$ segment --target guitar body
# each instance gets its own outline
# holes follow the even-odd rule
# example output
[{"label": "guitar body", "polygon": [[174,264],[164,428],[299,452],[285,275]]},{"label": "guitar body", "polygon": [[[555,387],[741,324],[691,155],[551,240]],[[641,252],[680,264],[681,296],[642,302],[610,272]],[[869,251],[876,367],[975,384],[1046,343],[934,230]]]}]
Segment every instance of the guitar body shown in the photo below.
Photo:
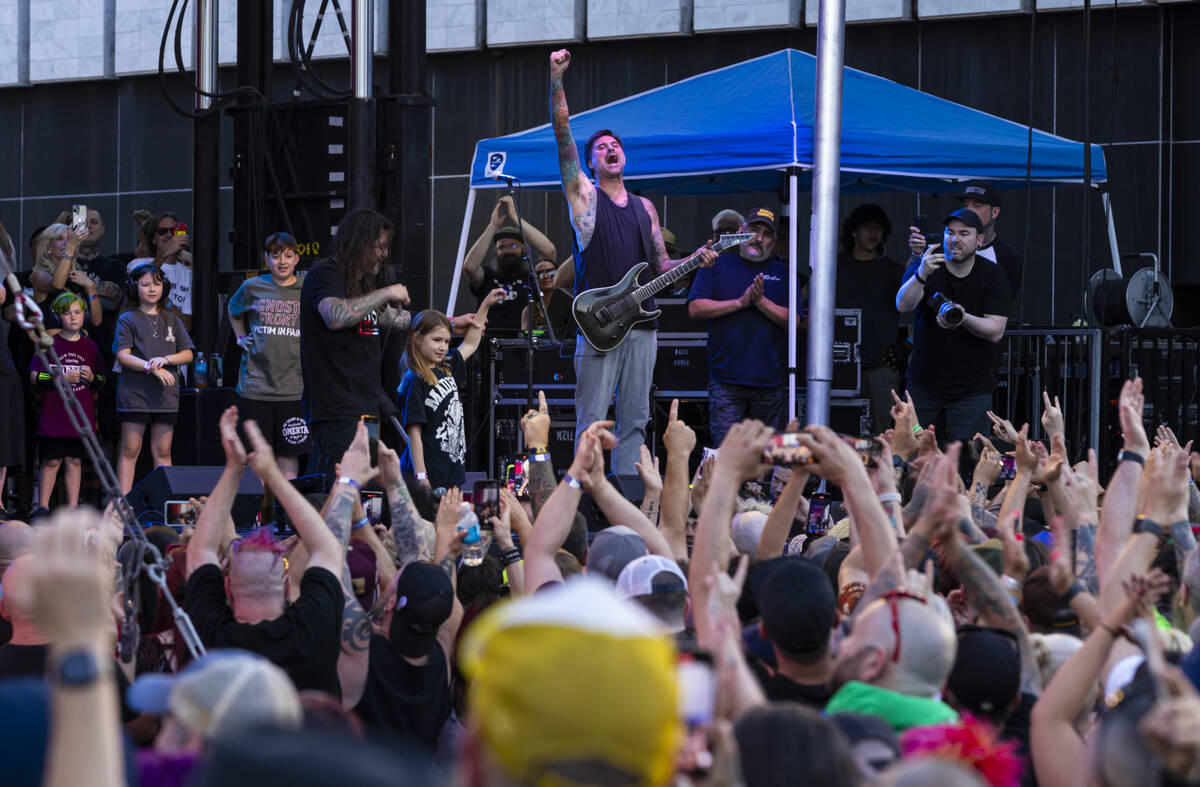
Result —
[{"label": "guitar body", "polygon": [[656,319],[661,311],[648,311],[631,298],[624,304],[619,303],[640,286],[636,278],[649,267],[647,262],[641,262],[630,269],[620,282],[612,286],[590,289],[579,294],[574,299],[572,309],[578,328],[590,345],[600,352],[608,352],[618,347],[627,337],[630,331],[639,324]]}]

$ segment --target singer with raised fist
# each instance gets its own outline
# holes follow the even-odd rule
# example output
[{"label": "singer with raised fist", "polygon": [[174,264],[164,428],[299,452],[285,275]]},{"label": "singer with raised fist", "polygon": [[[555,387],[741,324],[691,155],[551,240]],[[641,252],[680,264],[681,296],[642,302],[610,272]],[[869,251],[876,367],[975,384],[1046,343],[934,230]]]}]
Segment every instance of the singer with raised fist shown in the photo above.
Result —
[{"label": "singer with raised fist", "polygon": [[378,418],[388,401],[381,382],[381,332],[408,329],[412,315],[402,307],[409,303],[408,291],[402,283],[378,287],[377,276],[390,254],[392,224],[385,216],[368,209],[356,209],[347,214],[337,226],[331,258],[318,262],[304,279],[301,295],[301,356],[304,410],[319,463],[317,467],[329,477],[333,467],[353,439],[358,421],[365,415]]},{"label": "singer with raised fist", "polygon": [[[562,79],[572,58],[566,49],[550,54],[550,88],[552,124],[556,138],[562,185],[567,199],[576,240],[575,279],[576,292],[616,284],[635,265],[645,260],[656,277],[679,262],[668,257],[656,210],[650,200],[629,194],[622,180],[627,158],[618,133],[607,129],[594,130],[584,146],[585,166],[595,181],[581,170],[578,148],[572,135]],[[617,391],[615,419],[618,443],[611,468],[619,474],[635,474],[650,412],[649,401],[653,367],[656,355],[656,322],[640,323],[618,347],[600,352],[580,336],[575,351],[577,435],[582,436],[590,423],[606,419],[609,402]],[[717,255],[709,248],[700,249],[704,265],[711,266]],[[648,310],[655,309],[652,298],[641,305]]]}]

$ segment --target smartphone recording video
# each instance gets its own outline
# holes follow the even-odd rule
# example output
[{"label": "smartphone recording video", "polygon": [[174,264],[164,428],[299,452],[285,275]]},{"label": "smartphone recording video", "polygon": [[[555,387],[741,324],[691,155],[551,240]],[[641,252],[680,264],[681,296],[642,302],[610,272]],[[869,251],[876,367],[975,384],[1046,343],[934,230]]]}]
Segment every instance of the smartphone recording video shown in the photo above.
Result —
[{"label": "smartphone recording video", "polygon": [[499,516],[499,483],[492,478],[475,482],[472,497],[472,504],[481,528],[491,529],[490,518]]}]

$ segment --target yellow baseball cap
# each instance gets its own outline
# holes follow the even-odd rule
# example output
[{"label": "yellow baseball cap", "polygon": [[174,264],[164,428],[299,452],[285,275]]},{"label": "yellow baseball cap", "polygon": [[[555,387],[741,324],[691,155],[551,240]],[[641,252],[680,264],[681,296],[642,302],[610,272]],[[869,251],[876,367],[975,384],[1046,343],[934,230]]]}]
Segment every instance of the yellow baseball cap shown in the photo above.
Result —
[{"label": "yellow baseball cap", "polygon": [[472,623],[459,650],[459,664],[471,682],[469,707],[472,721],[488,752],[515,781],[540,787],[566,787],[599,783],[654,786],[669,784],[673,774],[675,752],[682,738],[678,718],[675,646],[655,619],[634,604],[619,598],[608,584],[581,576],[553,589],[496,606]]}]

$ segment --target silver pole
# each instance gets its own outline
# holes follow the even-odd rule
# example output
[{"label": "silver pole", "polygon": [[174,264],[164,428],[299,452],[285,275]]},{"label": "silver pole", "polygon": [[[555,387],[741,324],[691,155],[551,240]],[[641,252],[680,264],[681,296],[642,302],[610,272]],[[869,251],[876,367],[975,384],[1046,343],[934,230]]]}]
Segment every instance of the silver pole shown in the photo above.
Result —
[{"label": "silver pole", "polygon": [[198,110],[208,110],[212,105],[213,99],[203,93],[215,94],[217,90],[218,42],[217,34],[218,20],[218,0],[198,0],[196,7],[196,26],[195,55],[197,85],[202,92],[197,92],[195,105]]},{"label": "silver pole", "polygon": [[372,95],[374,27],[374,0],[353,0],[352,13],[352,77],[354,99],[370,99]]},{"label": "silver pole", "polygon": [[796,417],[797,402],[796,389],[797,339],[798,328],[797,323],[799,305],[797,279],[798,273],[797,223],[798,177],[793,169],[789,174],[789,217],[788,260],[788,421]]},{"label": "silver pole", "polygon": [[837,229],[839,190],[842,81],[844,37],[844,0],[820,0],[817,55],[817,96],[814,126],[814,163],[812,224],[813,230],[810,242],[810,263],[813,272],[809,287],[809,322],[806,414],[808,423],[828,425],[833,361],[832,351],[835,298]]}]

